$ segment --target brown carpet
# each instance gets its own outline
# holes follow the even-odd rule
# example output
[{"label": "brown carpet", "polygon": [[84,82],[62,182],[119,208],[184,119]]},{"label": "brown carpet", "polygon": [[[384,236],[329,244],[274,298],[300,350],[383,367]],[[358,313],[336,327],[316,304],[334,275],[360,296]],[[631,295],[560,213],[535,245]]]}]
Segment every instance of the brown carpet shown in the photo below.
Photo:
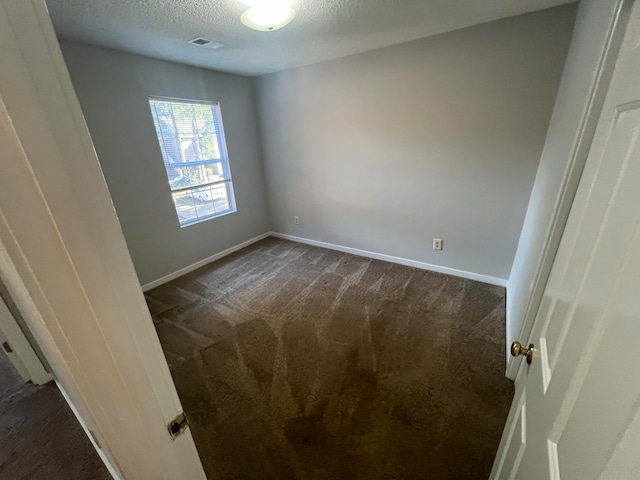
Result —
[{"label": "brown carpet", "polygon": [[147,300],[209,479],[478,479],[487,480],[513,394],[512,384],[504,376],[505,312],[504,288],[272,238],[268,239],[146,293]]},{"label": "brown carpet", "polygon": [[39,386],[23,382],[4,353],[0,350],[0,424],[0,479],[13,480],[73,480],[78,479],[107,480],[111,477],[74,415],[62,396],[55,383]]}]

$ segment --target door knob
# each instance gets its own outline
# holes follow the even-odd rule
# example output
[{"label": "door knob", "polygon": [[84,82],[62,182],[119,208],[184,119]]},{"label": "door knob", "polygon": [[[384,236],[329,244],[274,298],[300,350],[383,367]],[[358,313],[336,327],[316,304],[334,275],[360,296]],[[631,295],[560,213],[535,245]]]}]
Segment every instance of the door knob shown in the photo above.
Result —
[{"label": "door knob", "polygon": [[533,353],[534,355],[535,349],[534,344],[530,344],[528,348],[524,348],[519,341],[514,341],[511,346],[511,356],[517,357],[521,355],[526,356],[526,360],[528,364],[532,364]]}]

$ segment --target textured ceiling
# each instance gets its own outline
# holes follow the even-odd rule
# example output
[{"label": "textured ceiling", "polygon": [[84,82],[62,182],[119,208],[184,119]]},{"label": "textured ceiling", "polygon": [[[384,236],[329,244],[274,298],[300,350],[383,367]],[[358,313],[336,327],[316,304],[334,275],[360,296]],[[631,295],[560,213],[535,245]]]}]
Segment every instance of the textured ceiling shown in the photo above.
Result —
[{"label": "textured ceiling", "polygon": [[[280,30],[272,32],[252,31],[239,22],[241,13],[248,8],[246,0],[47,0],[48,5],[58,36],[64,39],[122,50],[163,59],[219,70],[250,75],[257,75],[345,56],[498,19],[568,3],[576,0],[295,0],[292,5],[298,12],[292,23]],[[189,45],[185,41],[200,36],[225,44],[223,48],[215,50]]]}]

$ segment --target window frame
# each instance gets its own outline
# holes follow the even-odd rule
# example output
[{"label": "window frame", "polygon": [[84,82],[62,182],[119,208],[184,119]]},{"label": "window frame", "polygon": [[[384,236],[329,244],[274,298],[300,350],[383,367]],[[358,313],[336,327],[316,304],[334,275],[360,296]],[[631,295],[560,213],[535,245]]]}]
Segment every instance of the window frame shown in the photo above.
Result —
[{"label": "window frame", "polygon": [[[160,153],[170,195],[179,224],[181,229],[189,226],[237,212],[230,161],[227,147],[220,102],[216,101],[190,99],[152,95],[148,95],[147,100],[155,137]],[[167,162],[162,144],[163,140],[158,134],[156,126],[156,119],[153,101],[172,103],[178,103],[190,105],[205,105],[211,108],[214,121],[218,128],[215,132],[220,158],[185,162]],[[169,165],[175,165],[175,168],[193,167],[211,165],[219,164],[225,178],[195,186],[191,186],[174,189],[171,184]],[[211,192],[214,187],[225,184],[229,208],[221,212],[201,216],[197,216],[197,207],[193,193],[199,190],[209,189]],[[182,222],[174,194],[193,192],[191,197],[196,211],[196,219]]]}]

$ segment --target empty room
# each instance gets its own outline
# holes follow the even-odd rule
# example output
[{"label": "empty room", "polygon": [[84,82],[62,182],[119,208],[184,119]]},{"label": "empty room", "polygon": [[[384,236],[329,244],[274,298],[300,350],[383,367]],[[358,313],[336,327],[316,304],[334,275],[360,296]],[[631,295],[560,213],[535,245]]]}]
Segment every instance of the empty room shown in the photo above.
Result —
[{"label": "empty room", "polygon": [[[0,173],[0,284],[23,333],[25,351],[36,351],[43,384],[54,380],[87,436],[73,420],[77,467],[65,468],[52,447],[38,457],[38,468],[27,471],[32,451],[17,430],[0,436],[13,450],[4,467],[12,478],[319,479],[489,479],[632,478],[633,443],[640,390],[622,388],[625,343],[639,327],[640,310],[632,292],[640,257],[635,181],[640,177],[636,153],[639,7],[627,0],[465,0],[449,2],[430,0],[250,0],[198,1],[2,0],[0,39],[6,46],[0,78],[0,133],[7,146]],[[16,404],[24,418],[61,407],[42,401],[42,406]],[[598,440],[592,439],[595,420],[616,412]],[[37,437],[49,447],[61,441],[51,428]],[[22,346],[4,348],[22,359]],[[0,324],[1,339],[14,325]],[[597,392],[619,391],[609,399]]]}]

